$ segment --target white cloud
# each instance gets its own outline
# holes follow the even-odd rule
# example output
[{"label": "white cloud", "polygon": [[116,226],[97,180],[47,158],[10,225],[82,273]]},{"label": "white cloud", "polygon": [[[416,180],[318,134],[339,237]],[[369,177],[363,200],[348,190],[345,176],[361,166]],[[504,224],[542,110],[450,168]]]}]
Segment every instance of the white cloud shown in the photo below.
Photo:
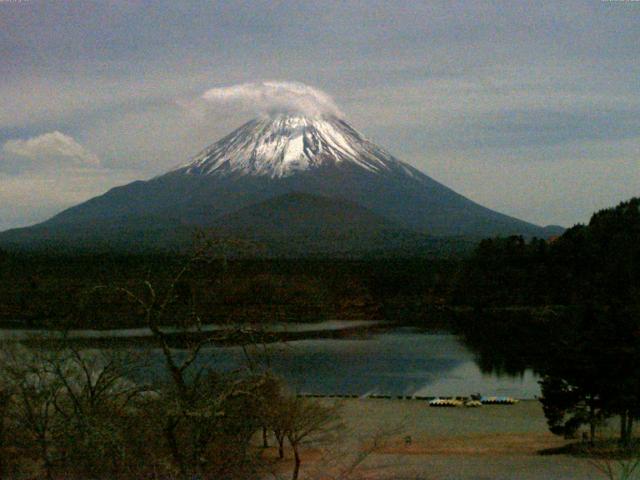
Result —
[{"label": "white cloud", "polygon": [[54,131],[26,139],[14,139],[6,141],[3,147],[3,152],[10,155],[26,158],[40,164],[49,164],[53,163],[57,165],[70,164],[74,166],[83,166],[96,167],[100,165],[100,161],[98,157],[80,144],[73,138],[58,131]]},{"label": "white cloud", "polygon": [[299,82],[289,82],[268,81],[259,83],[246,83],[210,89],[203,94],[201,98],[213,106],[240,108],[246,110],[251,110],[259,113],[284,112],[302,113],[309,116],[330,115],[342,116],[341,112],[330,95],[320,90]]}]

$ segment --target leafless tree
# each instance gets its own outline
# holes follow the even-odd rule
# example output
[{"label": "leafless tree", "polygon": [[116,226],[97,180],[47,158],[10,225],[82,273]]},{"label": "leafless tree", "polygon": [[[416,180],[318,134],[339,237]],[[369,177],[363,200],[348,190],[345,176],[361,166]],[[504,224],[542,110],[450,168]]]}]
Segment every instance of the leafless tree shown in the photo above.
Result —
[{"label": "leafless tree", "polygon": [[127,453],[126,430],[117,420],[127,418],[127,410],[137,395],[141,393],[141,388],[126,377],[137,367],[130,357],[108,351],[82,351],[74,347],[54,348],[40,339],[37,348],[27,348],[19,344],[4,345],[0,367],[4,381],[3,390],[6,394],[4,421],[8,420],[12,435],[24,452],[31,452],[35,447],[47,478],[52,478],[54,469],[70,467],[67,471],[93,478],[104,473],[108,466],[113,471],[121,472]]},{"label": "leafless tree", "polygon": [[[331,441],[327,442],[327,437],[321,442],[313,442],[315,447],[318,451],[319,455],[307,469],[305,477],[311,480],[357,480],[370,478],[371,468],[367,468],[366,461],[379,452],[403,431],[403,427],[399,425],[391,427],[386,426],[377,429],[373,432],[362,434],[345,430],[341,426],[330,435]],[[384,464],[376,463],[375,468],[375,478],[390,478],[397,479],[397,472],[389,476],[381,477],[382,471],[388,468],[393,468],[397,464]],[[279,480],[286,477],[273,471],[272,477]]]},{"label": "leafless tree", "polygon": [[274,391],[269,399],[265,401],[261,408],[261,413],[265,428],[274,434],[278,447],[278,459],[284,459],[284,444],[288,427],[290,423],[288,413],[288,407],[291,401],[285,395],[281,384],[278,389]]},{"label": "leafless tree", "polygon": [[147,386],[137,384],[131,379],[141,367],[141,360],[128,353],[109,350],[79,350],[73,345],[61,351],[49,361],[47,367],[64,386],[63,395],[56,404],[57,411],[62,418],[67,463],[71,464],[73,469],[88,477],[96,477],[111,472],[115,475],[128,469],[128,460],[131,456],[130,443],[126,437],[130,434],[127,424],[138,402],[142,399]]},{"label": "leafless tree", "polygon": [[[145,322],[160,347],[171,383],[162,390],[161,411],[156,419],[163,422],[162,432],[167,446],[181,478],[201,477],[206,468],[208,450],[224,428],[222,419],[228,419],[229,407],[240,399],[247,400],[264,385],[263,379],[250,381],[240,376],[215,374],[211,369],[197,366],[196,362],[204,347],[227,339],[233,334],[239,334],[228,329],[205,331],[196,307],[196,300],[185,286],[186,278],[199,266],[221,261],[223,272],[226,267],[228,242],[208,239],[202,237],[191,255],[163,290],[157,289],[150,280],[144,280],[141,294],[123,286],[115,289],[126,295],[143,313]],[[244,423],[248,428],[247,432],[237,424],[236,427],[249,437],[254,433],[250,428],[255,428],[250,421]],[[181,344],[175,346],[176,333]]]},{"label": "leafless tree", "polygon": [[2,377],[11,396],[8,408],[13,430],[17,434],[15,439],[24,441],[21,447],[31,449],[35,445],[38,458],[41,462],[47,479],[52,479],[55,462],[55,452],[53,448],[61,433],[61,418],[56,407],[57,403],[63,394],[64,386],[54,374],[45,367],[44,354],[28,350],[20,345],[4,345],[0,366]]},{"label": "leafless tree", "polygon": [[321,442],[327,442],[334,438],[336,433],[342,426],[339,415],[339,407],[335,405],[325,405],[316,400],[299,396],[291,396],[283,402],[282,408],[285,416],[288,420],[285,432],[286,437],[290,444],[294,454],[294,466],[292,474],[292,480],[298,480],[302,460],[301,455],[301,447],[304,443]]},{"label": "leafless tree", "polygon": [[[396,437],[404,430],[400,424],[392,427],[382,427],[367,435],[358,435],[357,433],[343,434],[343,437],[349,436],[357,438],[354,446],[345,446],[342,442],[335,444],[333,448],[328,450],[323,457],[321,471],[313,478],[321,478],[329,480],[356,480],[363,477],[364,464],[371,456],[383,450],[390,440]],[[376,474],[379,475],[383,469],[392,465],[376,465]]]}]

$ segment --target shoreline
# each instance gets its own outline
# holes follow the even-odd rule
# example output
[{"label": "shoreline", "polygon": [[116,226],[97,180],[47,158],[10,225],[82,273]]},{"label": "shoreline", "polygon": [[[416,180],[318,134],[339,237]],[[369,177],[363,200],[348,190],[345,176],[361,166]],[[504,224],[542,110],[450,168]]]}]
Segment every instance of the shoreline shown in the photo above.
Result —
[{"label": "shoreline", "polygon": [[[211,339],[211,345],[230,346],[251,343],[272,343],[321,338],[341,338],[374,331],[380,331],[397,326],[387,321],[332,320],[314,323],[305,322],[270,324],[258,329],[250,325],[206,324],[200,329],[181,331],[173,327],[160,327],[167,336],[173,347],[180,348],[190,342]],[[46,343],[71,342],[76,345],[98,348],[104,347],[115,348],[132,347],[157,343],[149,327],[138,328],[101,330],[86,329],[65,331],[57,329],[14,329],[0,328],[0,341],[10,341],[23,342],[27,344]]]},{"label": "shoreline", "polygon": [[[563,454],[542,456],[541,451],[566,445],[572,442],[551,434],[548,430],[540,403],[536,400],[524,400],[513,406],[488,405],[478,408],[430,408],[423,403],[392,399],[383,401],[375,399],[345,399],[338,402],[342,405],[342,418],[349,433],[342,440],[344,445],[351,445],[355,442],[368,441],[379,432],[389,432],[381,438],[381,447],[368,457],[361,468],[366,478],[385,479],[415,479],[419,478],[457,480],[487,479],[540,480],[585,480],[599,477],[588,460]],[[322,403],[332,399],[322,399]]]}]

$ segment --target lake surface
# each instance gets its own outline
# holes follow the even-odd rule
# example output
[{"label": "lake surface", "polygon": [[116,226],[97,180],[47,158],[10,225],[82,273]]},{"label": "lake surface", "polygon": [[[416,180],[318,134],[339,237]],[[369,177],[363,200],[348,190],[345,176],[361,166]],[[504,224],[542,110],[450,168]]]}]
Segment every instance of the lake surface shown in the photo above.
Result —
[{"label": "lake surface", "polygon": [[[332,395],[368,395],[467,396],[474,393],[486,395],[512,396],[516,398],[533,398],[540,395],[538,377],[530,370],[518,376],[509,376],[483,373],[476,363],[474,354],[453,334],[430,332],[413,328],[393,328],[340,338],[320,338],[267,345],[266,352],[256,346],[251,353],[256,354],[262,364],[267,364],[278,374],[285,378],[290,386],[301,393]],[[248,359],[240,346],[203,348],[198,360],[199,366],[207,366],[223,370],[246,368]],[[268,327],[274,331],[304,332],[309,331],[332,331],[356,327],[379,326],[378,322],[334,322],[310,323]],[[151,334],[147,329],[100,331],[75,331],[67,338],[76,339],[136,337],[143,339]],[[52,332],[0,329],[0,339],[15,341],[45,334],[53,338],[61,334]],[[152,372],[163,372],[163,359],[160,350],[151,350]],[[207,330],[215,330],[221,327],[212,326]]]},{"label": "lake surface", "polygon": [[[266,355],[260,355],[261,359],[300,393],[319,394],[391,395],[446,396],[465,396],[475,393],[486,395],[502,395],[525,399],[541,395],[537,376],[531,371],[526,371],[521,375],[513,377],[482,373],[475,361],[474,354],[452,334],[427,332],[412,328],[400,328],[392,330],[373,333],[360,337],[319,339],[292,341],[285,344],[272,344],[268,346]],[[203,349],[199,365],[208,365],[227,370],[244,367],[248,363],[241,347],[218,347]],[[154,360],[160,365],[163,359],[157,351]]]}]

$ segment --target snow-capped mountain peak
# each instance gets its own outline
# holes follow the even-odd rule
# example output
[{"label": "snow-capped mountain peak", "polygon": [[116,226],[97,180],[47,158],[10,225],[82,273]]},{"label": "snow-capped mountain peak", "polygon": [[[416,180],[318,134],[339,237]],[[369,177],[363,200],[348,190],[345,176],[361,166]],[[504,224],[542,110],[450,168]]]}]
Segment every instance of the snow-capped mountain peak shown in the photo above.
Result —
[{"label": "snow-capped mountain peak", "polygon": [[133,249],[144,240],[151,245],[184,246],[184,235],[193,225],[211,229],[223,237],[244,238],[279,246],[286,256],[299,247],[304,255],[314,252],[384,251],[425,253],[424,235],[480,237],[517,234],[544,237],[550,233],[539,227],[482,207],[399,160],[366,139],[341,119],[333,116],[279,114],[252,120],[203,151],[188,164],[147,181],[138,181],[112,189],[105,194],[68,209],[35,228],[0,233],[0,244],[17,245],[21,242],[54,242],[61,245],[95,245],[99,248],[106,243],[131,245]]},{"label": "snow-capped mountain peak", "polygon": [[179,168],[178,172],[190,175],[225,175],[235,173],[276,178],[289,176],[297,172],[309,170],[331,164],[350,162],[368,171],[379,173],[401,163],[386,152],[367,140],[344,121],[334,116],[310,117],[297,114],[278,114],[252,120],[196,155],[189,164]]}]

